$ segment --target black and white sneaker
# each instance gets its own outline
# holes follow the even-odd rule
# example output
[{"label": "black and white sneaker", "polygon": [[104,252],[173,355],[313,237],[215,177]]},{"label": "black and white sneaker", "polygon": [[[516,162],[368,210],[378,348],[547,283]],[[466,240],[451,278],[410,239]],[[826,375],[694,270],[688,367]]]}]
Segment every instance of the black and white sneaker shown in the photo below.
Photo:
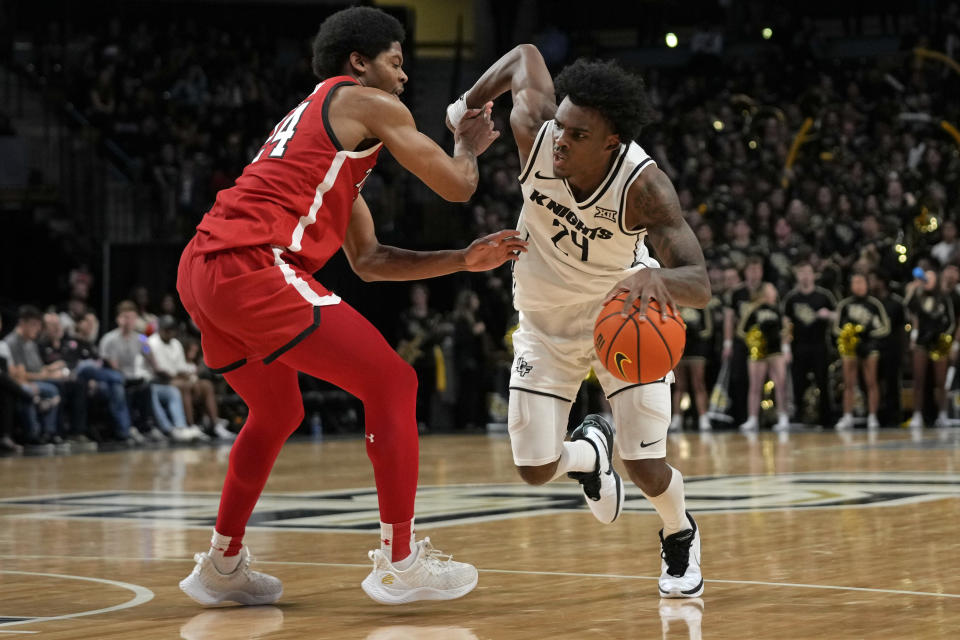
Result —
[{"label": "black and white sneaker", "polygon": [[662,598],[697,598],[703,593],[704,587],[700,564],[701,560],[701,549],[700,532],[692,516],[688,511],[686,514],[693,528],[683,530],[664,538],[662,528],[659,533],[661,544],[661,575],[659,579],[659,591]]},{"label": "black and white sneaker", "polygon": [[571,435],[571,441],[585,440],[593,445],[597,452],[597,468],[592,472],[569,472],[568,477],[577,480],[582,486],[587,504],[595,517],[604,524],[609,524],[616,520],[622,509],[624,501],[624,486],[621,477],[613,468],[612,463],[615,428],[599,415],[590,413]]}]

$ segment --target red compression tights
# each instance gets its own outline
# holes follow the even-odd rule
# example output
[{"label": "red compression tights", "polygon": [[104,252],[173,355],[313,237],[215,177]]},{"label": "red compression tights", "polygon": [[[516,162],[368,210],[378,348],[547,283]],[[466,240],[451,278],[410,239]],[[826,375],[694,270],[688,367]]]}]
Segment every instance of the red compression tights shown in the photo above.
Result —
[{"label": "red compression tights", "polygon": [[216,525],[217,533],[234,538],[227,555],[237,554],[248,521],[283,444],[301,423],[304,413],[297,377],[297,371],[331,382],[359,398],[364,405],[367,438],[366,451],[373,465],[382,522],[402,526],[412,521],[418,474],[418,439],[415,410],[417,379],[413,369],[399,357],[375,328],[354,309],[342,303],[322,308],[320,325],[304,340],[269,365],[257,360],[224,375],[227,381],[249,407],[248,419],[232,447]]}]

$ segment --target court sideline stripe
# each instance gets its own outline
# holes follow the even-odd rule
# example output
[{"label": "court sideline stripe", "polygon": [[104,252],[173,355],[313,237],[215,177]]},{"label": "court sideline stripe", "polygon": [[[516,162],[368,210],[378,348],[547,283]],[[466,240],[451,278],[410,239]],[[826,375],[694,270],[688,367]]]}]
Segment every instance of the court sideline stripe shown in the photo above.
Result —
[{"label": "court sideline stripe", "polygon": [[[722,584],[733,584],[847,591],[918,596],[953,598],[960,599],[960,594],[847,586],[746,580],[718,579],[705,579],[705,583]],[[496,569],[477,569],[480,573],[528,575],[609,579],[634,580],[657,580],[658,576],[650,576],[592,573]],[[97,560],[153,562],[193,562],[193,559],[181,558],[100,557],[90,556],[0,555],[0,559],[52,559]],[[267,565],[349,568],[369,568],[370,564],[281,561],[271,561],[256,559],[257,563]]]}]

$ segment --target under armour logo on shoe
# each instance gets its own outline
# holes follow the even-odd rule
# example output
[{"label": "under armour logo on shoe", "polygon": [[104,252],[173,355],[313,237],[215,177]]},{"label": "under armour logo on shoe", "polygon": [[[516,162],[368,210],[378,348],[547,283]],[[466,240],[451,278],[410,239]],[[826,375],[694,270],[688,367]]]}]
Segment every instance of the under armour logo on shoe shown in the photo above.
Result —
[{"label": "under armour logo on shoe", "polygon": [[369,434],[366,434],[366,438],[370,440],[369,441],[370,443],[374,443],[375,434],[371,434],[373,433]]}]

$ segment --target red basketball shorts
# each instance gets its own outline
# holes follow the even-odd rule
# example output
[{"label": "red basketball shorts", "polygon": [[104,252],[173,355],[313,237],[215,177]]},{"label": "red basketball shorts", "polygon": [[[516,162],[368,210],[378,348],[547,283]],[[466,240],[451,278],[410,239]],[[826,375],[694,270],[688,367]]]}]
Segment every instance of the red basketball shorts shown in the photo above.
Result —
[{"label": "red basketball shorts", "polygon": [[326,289],[308,273],[284,260],[281,248],[247,247],[213,253],[198,252],[196,236],[186,247],[179,263],[177,287],[183,305],[201,331],[201,341],[205,362],[214,372],[224,373],[240,367],[248,361],[262,359],[267,365],[307,337],[319,324],[322,307],[339,304],[340,298]]}]

